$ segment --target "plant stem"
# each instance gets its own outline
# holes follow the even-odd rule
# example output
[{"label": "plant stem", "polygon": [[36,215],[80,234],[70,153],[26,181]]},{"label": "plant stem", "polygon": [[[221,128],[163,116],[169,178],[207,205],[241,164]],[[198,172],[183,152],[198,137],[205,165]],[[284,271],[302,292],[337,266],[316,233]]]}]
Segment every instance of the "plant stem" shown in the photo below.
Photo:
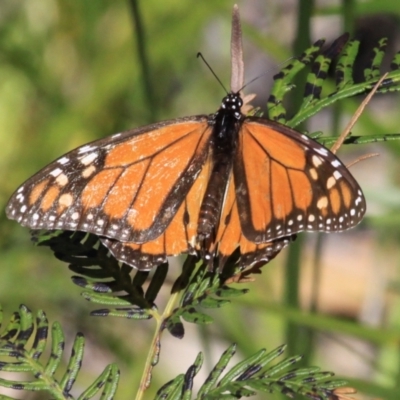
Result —
[{"label": "plant stem", "polygon": [[150,345],[139,386],[139,389],[136,396],[136,400],[142,400],[144,393],[148,388],[150,386],[153,368],[157,365],[159,359],[159,355],[161,346],[161,336],[164,330],[163,325],[164,321],[171,315],[174,309],[179,296],[179,292],[172,294],[161,316],[156,310],[153,315],[156,321],[156,328]]},{"label": "plant stem", "polygon": [[146,45],[145,29],[139,7],[139,0],[129,0],[132,18],[134,26],[137,49],[139,62],[142,72],[142,79],[144,87],[144,92],[148,107],[147,107],[149,114],[149,122],[154,122],[157,118],[157,105],[152,82],[151,75],[150,65],[147,52]]}]

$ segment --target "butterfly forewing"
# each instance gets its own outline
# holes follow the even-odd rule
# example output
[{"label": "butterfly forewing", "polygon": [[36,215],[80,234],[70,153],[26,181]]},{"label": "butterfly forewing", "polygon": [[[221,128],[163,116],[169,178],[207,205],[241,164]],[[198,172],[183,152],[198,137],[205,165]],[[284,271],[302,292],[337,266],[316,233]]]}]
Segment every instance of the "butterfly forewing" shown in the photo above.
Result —
[{"label": "butterfly forewing", "polygon": [[281,237],[285,237],[304,230],[329,232],[345,230],[358,224],[366,211],[365,199],[358,184],[340,160],[328,150],[308,137],[282,125],[263,119],[253,117],[246,119],[242,126],[237,153],[234,163],[234,173],[238,206],[242,230],[247,239],[256,243],[262,243]]},{"label": "butterfly forewing", "polygon": [[208,156],[211,130],[205,117],[200,116],[166,122],[115,135],[76,149],[50,164],[23,184],[11,198],[6,211],[9,218],[15,219],[23,225],[35,229],[47,229],[80,230],[125,241],[132,240],[140,243],[156,239],[167,228],[200,172]]}]

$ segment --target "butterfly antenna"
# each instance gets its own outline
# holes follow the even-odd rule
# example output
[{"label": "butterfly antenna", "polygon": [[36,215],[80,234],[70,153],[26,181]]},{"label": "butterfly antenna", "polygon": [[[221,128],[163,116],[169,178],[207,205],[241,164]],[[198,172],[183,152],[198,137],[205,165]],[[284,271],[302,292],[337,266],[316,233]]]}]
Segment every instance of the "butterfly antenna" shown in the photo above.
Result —
[{"label": "butterfly antenna", "polygon": [[247,87],[249,85],[260,78],[270,73],[268,72],[270,71],[267,71],[258,76],[254,78],[242,86],[241,87],[239,91],[241,91]]},{"label": "butterfly antenna", "polygon": [[228,93],[227,89],[225,87],[222,82],[216,74],[209,64],[205,59],[201,52],[198,52],[197,54],[197,58],[199,58],[199,56],[206,65],[211,72],[220,84],[226,93]]},{"label": "butterfly antenna", "polygon": [[[260,78],[266,75],[270,74],[270,71],[265,71],[265,72],[257,76],[242,86],[240,87],[240,91],[241,91],[249,85]],[[273,68],[279,68],[291,60],[295,58],[293,56],[286,59],[286,60],[280,63],[275,67]]]}]

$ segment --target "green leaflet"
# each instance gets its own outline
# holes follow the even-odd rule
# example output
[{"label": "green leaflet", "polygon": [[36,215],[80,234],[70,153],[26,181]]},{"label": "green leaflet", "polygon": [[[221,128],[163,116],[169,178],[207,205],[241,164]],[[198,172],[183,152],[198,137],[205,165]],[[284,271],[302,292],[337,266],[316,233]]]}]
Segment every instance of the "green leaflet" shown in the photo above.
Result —
[{"label": "green leaflet", "polygon": [[[28,391],[43,391],[55,399],[73,398],[70,394],[81,368],[84,351],[84,338],[82,334],[77,334],[74,341],[72,353],[61,379],[54,376],[60,374],[60,370],[63,366],[62,362],[65,342],[63,333],[58,323],[54,323],[51,328],[51,351],[46,361],[42,359],[44,350],[48,344],[48,336],[49,326],[45,312],[39,311],[36,316],[36,324],[30,310],[22,305],[18,312],[14,313],[12,319],[0,335],[0,370],[21,374],[21,379],[15,380],[0,378],[0,386]],[[90,399],[99,394],[105,399],[113,399],[119,379],[119,372],[117,367],[111,363],[89,388],[85,390],[79,399]],[[24,380],[28,371],[31,380]],[[7,362],[1,361],[2,357],[7,357]],[[34,335],[33,345],[31,339]]]}]

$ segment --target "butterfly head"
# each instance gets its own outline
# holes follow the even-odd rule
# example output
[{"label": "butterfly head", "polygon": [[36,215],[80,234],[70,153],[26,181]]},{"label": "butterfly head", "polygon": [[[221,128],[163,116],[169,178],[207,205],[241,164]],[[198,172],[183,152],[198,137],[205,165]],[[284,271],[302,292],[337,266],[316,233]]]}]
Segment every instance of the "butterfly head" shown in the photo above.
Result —
[{"label": "butterfly head", "polygon": [[223,98],[221,106],[221,109],[234,114],[235,118],[239,120],[242,117],[241,108],[243,104],[243,101],[239,93],[234,93],[232,92]]}]

